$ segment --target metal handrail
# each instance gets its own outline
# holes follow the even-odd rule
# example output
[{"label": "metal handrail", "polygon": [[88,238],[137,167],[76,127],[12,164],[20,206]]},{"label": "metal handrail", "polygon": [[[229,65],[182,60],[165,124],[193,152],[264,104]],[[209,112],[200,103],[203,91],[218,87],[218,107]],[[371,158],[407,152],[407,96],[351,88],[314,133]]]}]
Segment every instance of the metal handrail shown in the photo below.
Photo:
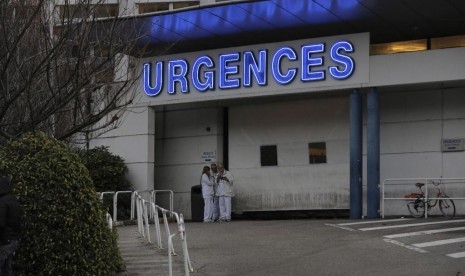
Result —
[{"label": "metal handrail", "polygon": [[[184,268],[186,276],[193,271],[187,248],[187,243],[185,227],[183,216],[173,211],[162,208],[158,206],[153,202],[148,201],[142,198],[136,190],[133,195],[136,201],[138,220],[138,227],[139,233],[151,243],[149,226],[150,222],[148,214],[147,206],[150,206],[150,210],[154,213],[162,212],[163,216],[163,220],[165,227],[166,235],[168,238],[168,247],[169,269],[169,275],[172,276],[172,255],[176,255],[172,241],[175,236],[179,235],[181,240],[184,259]],[[153,218],[156,230],[156,236],[158,247],[162,248],[160,225],[159,226],[158,216]],[[177,232],[172,234],[169,228],[167,217],[167,214],[176,218],[177,228]]]},{"label": "metal handrail", "polygon": [[[145,190],[131,191],[110,191],[102,192],[98,193],[102,201],[104,196],[108,194],[113,194],[113,216],[112,218],[113,222],[117,222],[117,216],[118,196],[127,193],[131,193],[130,220],[134,220],[136,216],[135,211],[136,213],[136,209],[135,202],[136,202],[135,195],[136,191],[139,196],[142,192],[148,194],[150,202],[156,202],[156,195],[163,193],[169,193],[169,209],[172,213],[174,202],[174,194],[172,190]],[[151,219],[156,217],[156,212],[150,209],[148,215]],[[171,213],[169,217],[172,217]]]},{"label": "metal handrail", "polygon": [[[443,200],[447,198],[432,198],[428,197],[428,185],[435,185],[429,182],[437,181],[441,182],[443,186],[443,182],[456,181],[460,181],[456,183],[465,183],[465,178],[393,178],[391,179],[385,179],[381,186],[381,217],[384,218],[385,216],[385,200],[406,200],[406,197],[385,197],[385,187],[387,182],[392,182],[388,185],[405,185],[406,182],[415,182],[420,181],[425,184],[425,189],[424,196],[425,204],[427,200]],[[465,200],[465,198],[455,197],[449,197],[446,199],[457,200]],[[427,218],[429,213],[425,209],[425,218]],[[403,183],[393,183],[396,182],[401,182],[399,181],[405,182]]]},{"label": "metal handrail", "polygon": [[[158,218],[153,218],[154,224],[155,225],[157,244],[159,249],[163,249],[161,237],[160,225],[159,220]],[[153,211],[155,214],[157,207],[153,202],[145,202]],[[148,240],[149,242],[151,241],[149,240]]]},{"label": "metal handrail", "polygon": [[[113,219],[116,223],[117,219],[117,203],[118,195],[120,194],[131,193],[132,195],[133,191],[116,191],[113,198]],[[134,207],[131,201],[131,215]]]},{"label": "metal handrail", "polygon": [[[104,192],[99,192],[100,199],[103,203],[103,200],[104,196],[109,194],[113,195],[113,213],[112,222],[115,223],[117,222],[117,213],[118,207],[117,209],[118,203],[118,195],[125,193],[134,193],[134,191],[108,191]],[[134,219],[135,208],[134,203],[135,201],[132,194],[131,196],[131,208],[130,212],[131,216],[130,218],[131,220]]]},{"label": "metal handrail", "polygon": [[[110,229],[112,229],[113,225],[113,220],[110,214],[107,211],[105,218],[106,221]],[[97,194],[99,195],[101,201],[103,202],[103,199],[106,194],[113,194],[116,192],[102,192]]]},{"label": "metal handrail", "polygon": [[[169,201],[169,210],[173,212],[174,198],[174,194],[172,190],[138,190],[133,192],[133,194],[131,198],[131,219],[135,219],[135,210],[133,207],[136,199],[135,198],[135,192],[137,192],[140,196],[140,193],[145,193],[149,194],[150,201],[156,203],[156,195],[162,193],[168,193],[170,194]],[[154,218],[156,213],[154,211],[150,209],[149,212],[149,216],[150,218]],[[172,215],[169,216],[172,217]]]},{"label": "metal handrail", "polygon": [[113,228],[113,221],[110,214],[108,213],[106,213],[106,221],[110,230]]},{"label": "metal handrail", "polygon": [[[169,205],[169,211],[173,212],[173,208],[174,194],[172,190],[153,190],[151,193],[151,200],[156,206],[156,195],[158,194],[165,193],[169,193],[169,200],[170,198]],[[172,214],[170,214],[170,217],[172,217]]]},{"label": "metal handrail", "polygon": [[[132,199],[135,203],[136,197],[135,199],[136,192],[138,196],[143,193],[147,193],[149,196],[150,197],[153,190],[137,190],[133,192]],[[131,219],[135,218],[134,217],[134,213],[131,214]],[[153,216],[151,213],[150,215],[151,219]],[[135,210],[132,211],[135,212]]]}]

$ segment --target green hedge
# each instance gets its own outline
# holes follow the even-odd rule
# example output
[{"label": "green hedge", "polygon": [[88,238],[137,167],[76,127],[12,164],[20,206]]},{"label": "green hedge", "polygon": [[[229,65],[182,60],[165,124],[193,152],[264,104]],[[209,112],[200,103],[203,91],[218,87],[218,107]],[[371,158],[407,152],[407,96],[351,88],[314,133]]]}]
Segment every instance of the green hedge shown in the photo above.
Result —
[{"label": "green hedge", "polygon": [[15,258],[16,275],[113,275],[122,268],[123,264],[117,245],[117,236],[115,231],[111,231],[105,221],[105,210],[100,201],[93,186],[89,173],[78,156],[63,143],[48,137],[43,133],[23,135],[20,139],[6,142],[0,150],[0,174],[10,176],[14,185],[14,191],[23,208],[22,230],[19,249]]},{"label": "green hedge", "polygon": [[108,147],[101,146],[90,149],[75,149],[84,164],[88,169],[95,186],[95,188],[98,192],[113,191],[121,191],[130,190],[132,185],[125,177],[128,171],[127,167],[122,158],[109,152]]},{"label": "green hedge", "polygon": [[[98,192],[115,191],[125,191],[132,190],[132,184],[126,179],[126,175],[128,169],[122,158],[110,152],[108,148],[109,147],[102,146],[89,149],[75,149],[76,152],[80,157],[82,161],[89,171],[90,175],[95,187]],[[118,196],[118,220],[130,219],[131,194],[125,193]],[[107,208],[109,213],[113,215],[113,198],[110,196],[105,196],[103,200],[104,204]]]}]

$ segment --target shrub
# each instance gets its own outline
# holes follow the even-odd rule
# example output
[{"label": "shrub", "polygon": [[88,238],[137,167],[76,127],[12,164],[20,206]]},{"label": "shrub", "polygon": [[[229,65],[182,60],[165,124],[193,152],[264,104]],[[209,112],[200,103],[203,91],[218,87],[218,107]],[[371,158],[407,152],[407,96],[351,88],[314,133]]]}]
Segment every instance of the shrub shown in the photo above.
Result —
[{"label": "shrub", "polygon": [[131,183],[124,177],[128,171],[127,167],[122,158],[109,152],[108,147],[101,146],[90,149],[76,149],[76,151],[81,158],[84,164],[88,169],[95,186],[95,188],[98,192],[113,191],[122,191],[131,189]]},{"label": "shrub", "polygon": [[[86,167],[89,171],[95,187],[98,192],[113,191],[127,191],[132,189],[132,185],[125,177],[128,171],[127,167],[122,158],[109,152],[108,147],[102,146],[89,149],[75,149]],[[118,219],[129,219],[130,213],[131,195],[126,193],[118,197]],[[104,205],[107,206],[109,213],[113,215],[113,199],[110,197],[104,197]]]},{"label": "shrub", "polygon": [[23,209],[22,229],[19,248],[15,260],[15,268],[18,275],[113,275],[122,268],[122,260],[117,247],[117,237],[115,231],[111,231],[105,221],[105,211],[95,191],[88,171],[78,156],[74,153],[63,143],[48,137],[43,133],[23,135],[19,140],[8,141],[0,151],[0,174],[10,176],[14,185],[14,191]]}]

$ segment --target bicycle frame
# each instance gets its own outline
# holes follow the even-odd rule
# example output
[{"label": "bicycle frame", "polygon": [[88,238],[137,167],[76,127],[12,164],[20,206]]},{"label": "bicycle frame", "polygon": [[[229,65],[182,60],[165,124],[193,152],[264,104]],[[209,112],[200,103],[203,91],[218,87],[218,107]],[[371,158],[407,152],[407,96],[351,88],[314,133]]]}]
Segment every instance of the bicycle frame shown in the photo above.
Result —
[{"label": "bicycle frame", "polygon": [[[439,189],[439,184],[437,185],[435,185],[437,189],[437,194],[433,204],[431,204],[432,200],[427,197],[425,197],[425,201],[427,208],[428,211],[432,208],[436,206],[438,204],[439,200],[439,198],[444,196],[446,194],[442,193],[442,192],[440,188]],[[434,185],[434,182],[433,183]]]},{"label": "bicycle frame", "polygon": [[[427,185],[425,193],[421,188],[428,184],[423,183],[416,183],[415,185],[420,191],[420,193],[414,193],[405,196],[406,198],[415,199],[412,206],[412,201],[408,202],[407,206],[412,215],[416,217],[411,210],[411,205],[417,212],[419,208],[424,208],[424,217],[427,218],[429,211],[433,208],[439,204],[439,208],[444,216],[448,216],[443,212],[443,208],[441,205],[440,200],[447,200],[448,197],[442,189],[441,186],[442,182],[438,182],[430,181],[436,187],[437,191],[436,197],[431,200],[428,196],[428,190]],[[455,214],[455,207],[453,201],[449,199],[450,203],[453,208],[453,213],[452,218]],[[446,208],[449,208],[449,205],[446,205]]]}]

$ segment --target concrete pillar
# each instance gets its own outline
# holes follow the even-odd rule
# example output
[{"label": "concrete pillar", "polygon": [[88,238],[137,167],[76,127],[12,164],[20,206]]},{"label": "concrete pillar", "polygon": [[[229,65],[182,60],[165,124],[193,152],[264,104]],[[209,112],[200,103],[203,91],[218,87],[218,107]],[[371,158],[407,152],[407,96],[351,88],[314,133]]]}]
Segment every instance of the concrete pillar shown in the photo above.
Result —
[{"label": "concrete pillar", "polygon": [[362,154],[363,156],[362,145],[363,136],[362,127],[363,124],[362,119],[362,98],[359,89],[354,89],[350,97],[350,219],[358,219],[362,217],[363,203],[362,180],[362,167],[363,163]]},{"label": "concrete pillar", "polygon": [[155,112],[153,108],[147,107],[130,107],[121,120],[121,124],[118,128],[108,132],[95,139],[91,140],[91,147],[104,145],[110,147],[110,152],[123,158],[128,168],[128,180],[132,182],[134,190],[145,190],[154,188],[155,131]]},{"label": "concrete pillar", "polygon": [[379,98],[378,95],[377,88],[371,88],[367,96],[367,218],[379,218],[380,216],[379,210],[380,208],[380,132]]}]

